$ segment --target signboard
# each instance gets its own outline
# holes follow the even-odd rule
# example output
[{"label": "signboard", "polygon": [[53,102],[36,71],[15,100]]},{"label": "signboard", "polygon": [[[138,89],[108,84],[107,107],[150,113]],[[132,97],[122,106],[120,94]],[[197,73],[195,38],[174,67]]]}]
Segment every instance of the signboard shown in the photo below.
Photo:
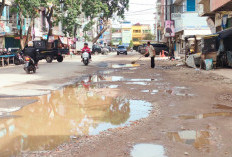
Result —
[{"label": "signboard", "polygon": [[132,39],[132,34],[131,30],[123,30],[122,33],[122,43],[127,44],[129,44]]},{"label": "signboard", "polygon": [[175,32],[174,21],[168,20],[166,21],[165,22],[165,37],[174,37],[175,36]]},{"label": "signboard", "polygon": [[174,20],[180,20],[181,18],[181,13],[172,13],[171,15],[171,19]]}]

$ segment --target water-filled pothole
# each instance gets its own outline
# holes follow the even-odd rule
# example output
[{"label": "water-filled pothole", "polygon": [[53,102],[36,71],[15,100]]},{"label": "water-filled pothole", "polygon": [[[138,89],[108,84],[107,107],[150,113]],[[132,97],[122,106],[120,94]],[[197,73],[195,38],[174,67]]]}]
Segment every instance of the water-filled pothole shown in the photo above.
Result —
[{"label": "water-filled pothole", "polygon": [[208,151],[210,143],[210,133],[206,131],[202,131],[188,130],[184,130],[186,131],[172,132],[167,133],[169,139],[175,142],[179,142],[191,145],[195,147],[197,149],[206,149]]},{"label": "water-filled pothole", "polygon": [[232,117],[232,112],[217,112],[213,113],[207,113],[196,115],[182,115],[178,116],[179,118],[184,120],[195,119],[201,119],[213,117]]},{"label": "water-filled pothole", "polygon": [[139,64],[114,64],[113,63],[112,68],[127,68],[138,67],[141,65]]},{"label": "water-filled pothole", "polygon": [[131,156],[134,157],[168,157],[165,154],[165,150],[163,146],[162,145],[148,144],[138,144],[134,146],[132,151],[131,152]]},{"label": "water-filled pothole", "polygon": [[[32,98],[33,99],[37,99],[38,101],[30,105],[26,106],[20,110],[12,113],[12,116],[7,119],[0,119],[0,153],[4,156],[14,156],[23,151],[40,151],[54,149],[59,145],[69,140],[70,136],[77,137],[84,135],[96,135],[103,131],[113,128],[121,127],[129,125],[134,121],[148,117],[152,107],[151,103],[140,100],[132,100],[121,97],[119,97],[119,89],[100,89],[96,87],[92,88],[91,86],[80,84],[76,84],[57,91],[53,91],[51,94]],[[13,117],[17,115],[17,118]]]}]

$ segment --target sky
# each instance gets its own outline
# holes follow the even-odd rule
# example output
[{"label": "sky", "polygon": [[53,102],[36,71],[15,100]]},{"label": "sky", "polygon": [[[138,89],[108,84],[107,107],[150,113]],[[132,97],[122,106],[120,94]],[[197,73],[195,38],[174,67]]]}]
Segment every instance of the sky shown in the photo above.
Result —
[{"label": "sky", "polygon": [[156,10],[156,0],[130,0],[129,9],[129,10],[125,15],[125,20],[133,22],[131,23],[134,24],[139,23],[144,24],[150,24],[152,29],[154,28],[155,20],[155,14],[154,14]]}]

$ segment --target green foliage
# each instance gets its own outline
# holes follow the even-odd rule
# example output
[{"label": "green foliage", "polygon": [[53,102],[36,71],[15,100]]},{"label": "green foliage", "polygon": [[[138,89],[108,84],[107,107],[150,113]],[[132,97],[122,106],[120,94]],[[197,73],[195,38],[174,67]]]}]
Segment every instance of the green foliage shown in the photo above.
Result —
[{"label": "green foliage", "polygon": [[81,13],[80,7],[81,3],[80,0],[67,0],[63,1],[61,9],[56,11],[56,15],[57,19],[56,22],[57,22],[61,21],[63,26],[63,30],[65,34],[65,35],[69,34],[69,36],[75,36],[75,27],[80,27],[81,25],[79,21],[78,22],[78,17]]},{"label": "green foliage", "polygon": [[[129,0],[83,0],[82,3],[82,10],[86,17],[89,18],[91,23],[93,24],[93,22],[92,22],[94,18],[98,18],[98,22],[100,19],[102,22],[103,29],[109,26],[109,19],[116,15],[122,18],[124,18],[124,14],[127,9],[128,11],[129,4]],[[96,38],[92,41],[95,42],[96,42],[96,40],[105,32],[101,32],[101,34],[98,34]]]},{"label": "green foliage", "polygon": [[143,39],[144,40],[154,40],[155,38],[156,37],[152,34],[150,33],[146,35]]},{"label": "green foliage", "polygon": [[122,41],[120,39],[119,45],[122,45]]},{"label": "green foliage", "polygon": [[129,46],[131,48],[133,48],[134,44],[133,46],[133,41],[131,39]]},{"label": "green foliage", "polygon": [[39,15],[38,12],[39,8],[41,4],[41,1],[39,0],[15,0],[14,3],[17,6],[15,7],[10,11],[15,12],[19,12],[21,11],[23,16],[29,18],[35,18]]}]

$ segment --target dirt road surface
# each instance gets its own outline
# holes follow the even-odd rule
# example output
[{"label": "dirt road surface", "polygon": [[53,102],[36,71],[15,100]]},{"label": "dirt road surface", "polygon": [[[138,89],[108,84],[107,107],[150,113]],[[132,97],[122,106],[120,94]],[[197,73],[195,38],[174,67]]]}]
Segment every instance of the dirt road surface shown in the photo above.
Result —
[{"label": "dirt road surface", "polygon": [[[107,56],[96,56],[91,66],[85,67],[74,59],[68,59],[63,63],[41,64],[37,74],[33,75],[25,75],[21,67],[0,69],[1,75],[8,80],[2,80],[1,87],[0,113],[2,112],[0,123],[0,140],[0,151],[3,156],[52,156],[107,157],[150,156],[155,154],[159,157],[180,157],[184,156],[199,157],[232,157],[232,143],[230,138],[232,130],[232,81],[228,75],[224,76],[217,74],[217,71],[205,71],[197,70],[178,65],[181,61],[156,61],[156,69],[150,69],[149,58],[144,58],[137,63],[141,65],[121,65],[127,64],[139,57],[135,52],[126,56],[122,55],[118,56],[114,53]],[[8,108],[8,104],[14,107]]]}]

